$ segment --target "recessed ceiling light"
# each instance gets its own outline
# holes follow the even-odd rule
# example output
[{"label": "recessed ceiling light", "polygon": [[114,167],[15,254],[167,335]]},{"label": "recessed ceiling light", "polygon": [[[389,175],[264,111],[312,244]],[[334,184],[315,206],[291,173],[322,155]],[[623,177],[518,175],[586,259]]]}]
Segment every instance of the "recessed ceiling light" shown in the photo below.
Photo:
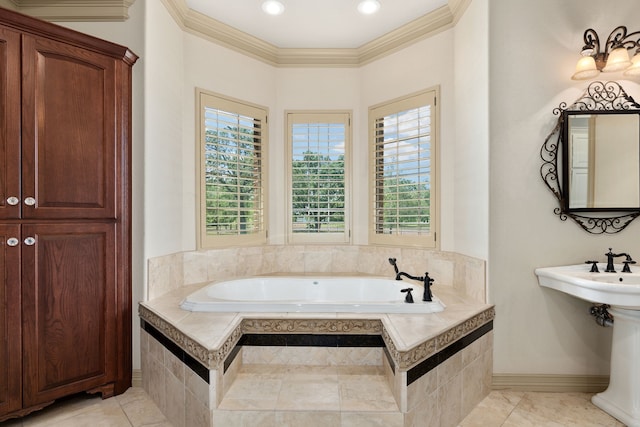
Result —
[{"label": "recessed ceiling light", "polygon": [[267,0],[269,1],[264,1],[262,4],[262,10],[266,13],[270,15],[279,15],[283,13],[285,8],[284,6],[281,2],[274,0]]},{"label": "recessed ceiling light", "polygon": [[360,13],[368,15],[377,12],[380,8],[381,6],[379,1],[377,0],[363,0],[358,4],[357,8]]}]

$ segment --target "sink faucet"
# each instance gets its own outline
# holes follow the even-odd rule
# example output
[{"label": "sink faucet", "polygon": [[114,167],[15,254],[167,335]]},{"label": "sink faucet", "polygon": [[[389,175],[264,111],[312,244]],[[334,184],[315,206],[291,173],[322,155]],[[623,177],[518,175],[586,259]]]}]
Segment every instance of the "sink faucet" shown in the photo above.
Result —
[{"label": "sink faucet", "polygon": [[605,254],[607,257],[607,264],[605,272],[611,272],[615,273],[614,262],[614,258],[624,256],[626,261],[623,261],[624,266],[622,272],[628,273],[632,272],[631,271],[628,264],[635,264],[630,255],[626,253],[613,254],[612,249],[613,248],[609,248],[609,252]]},{"label": "sink faucet", "polygon": [[[428,272],[425,272],[425,275],[421,277],[411,275],[405,272],[400,272],[397,266],[395,258],[389,258],[389,262],[394,268],[396,275],[395,280],[402,280],[402,277],[406,277],[410,279],[423,282],[424,289],[423,296],[422,300],[428,302],[432,301],[433,296],[431,290],[431,285],[434,279],[430,278]],[[409,295],[406,296],[409,297]]]}]

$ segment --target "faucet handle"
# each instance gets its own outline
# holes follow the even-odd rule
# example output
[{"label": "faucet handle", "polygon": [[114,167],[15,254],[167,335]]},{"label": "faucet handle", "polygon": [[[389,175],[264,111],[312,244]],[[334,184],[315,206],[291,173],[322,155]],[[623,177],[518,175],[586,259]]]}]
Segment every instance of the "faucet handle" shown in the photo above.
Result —
[{"label": "faucet handle", "polygon": [[592,264],[590,271],[591,272],[595,273],[599,273],[598,267],[597,266],[597,262],[599,261],[585,261],[585,264]]},{"label": "faucet handle", "polygon": [[414,289],[412,288],[404,288],[406,289],[401,289],[401,292],[406,293],[407,293],[405,300],[406,303],[414,303],[414,300],[412,295],[411,292]]},{"label": "faucet handle", "polygon": [[630,264],[636,264],[636,261],[632,260],[630,256],[627,255],[627,257],[625,261],[623,261],[624,266],[622,270],[623,273],[631,273],[631,271],[629,265]]}]

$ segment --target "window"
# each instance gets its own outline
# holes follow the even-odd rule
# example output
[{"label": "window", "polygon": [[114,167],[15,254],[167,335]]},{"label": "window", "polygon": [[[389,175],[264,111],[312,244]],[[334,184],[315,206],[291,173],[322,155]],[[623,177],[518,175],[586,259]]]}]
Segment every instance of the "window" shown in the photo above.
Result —
[{"label": "window", "polygon": [[287,113],[288,147],[289,158],[288,165],[288,174],[290,181],[288,200],[289,211],[288,231],[289,241],[293,243],[345,243],[349,241],[349,212],[348,205],[349,197],[348,160],[350,141],[350,114],[346,112],[316,113],[292,113]]},{"label": "window", "polygon": [[225,245],[253,244],[266,242],[266,211],[265,202],[266,176],[265,172],[266,162],[264,154],[267,150],[267,109],[198,90],[200,117],[200,144],[198,164],[199,174],[198,227],[199,247],[203,248]]},{"label": "window", "polygon": [[371,146],[372,174],[371,210],[373,215],[370,237],[371,243],[436,247],[437,215],[436,205],[437,186],[435,170],[435,162],[437,146],[437,127],[436,90],[430,90],[369,108],[369,119]]}]

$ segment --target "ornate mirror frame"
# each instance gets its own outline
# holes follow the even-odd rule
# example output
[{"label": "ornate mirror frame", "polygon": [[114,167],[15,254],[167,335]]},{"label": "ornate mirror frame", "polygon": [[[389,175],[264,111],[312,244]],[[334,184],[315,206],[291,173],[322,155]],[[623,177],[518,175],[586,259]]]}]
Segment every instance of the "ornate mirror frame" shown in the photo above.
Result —
[{"label": "ornate mirror frame", "polygon": [[554,209],[554,213],[563,221],[570,217],[577,222],[583,229],[592,234],[613,234],[622,230],[632,221],[640,215],[640,209],[631,211],[606,213],[595,211],[591,212],[584,210],[579,213],[567,209],[568,204],[563,189],[563,184],[560,180],[562,176],[559,166],[564,125],[566,126],[565,119],[567,115],[562,113],[568,111],[592,112],[605,111],[640,111],[640,106],[632,97],[627,94],[619,83],[611,81],[605,83],[594,80],[587,88],[581,97],[568,106],[563,102],[552,113],[559,116],[558,122],[553,130],[547,137],[542,145],[540,153],[543,163],[540,169],[542,179],[558,200],[559,206]]}]

